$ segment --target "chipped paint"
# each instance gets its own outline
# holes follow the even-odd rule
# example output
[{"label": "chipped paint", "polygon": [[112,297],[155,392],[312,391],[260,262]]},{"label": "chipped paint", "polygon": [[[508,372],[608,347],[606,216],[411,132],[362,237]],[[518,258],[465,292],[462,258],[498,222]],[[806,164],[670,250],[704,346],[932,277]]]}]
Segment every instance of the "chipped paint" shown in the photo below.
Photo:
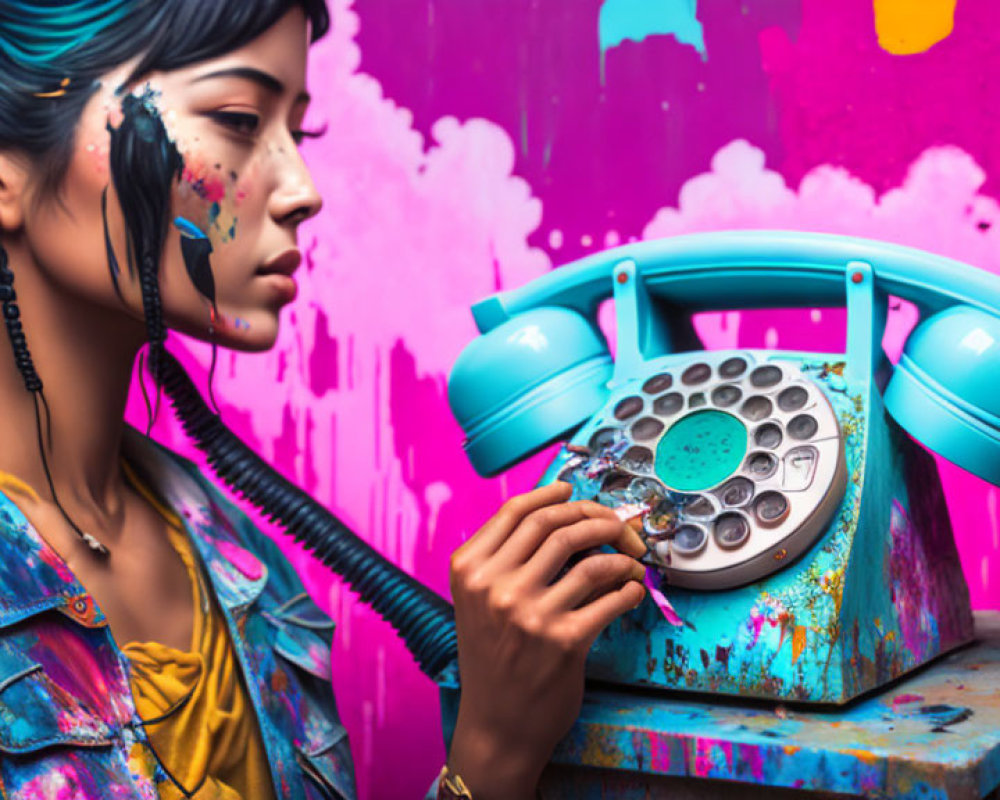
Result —
[{"label": "chipped paint", "polygon": [[[879,394],[849,379],[842,359],[819,358],[815,354],[772,351],[769,356],[799,361],[804,375],[823,389],[836,414],[843,437],[847,484],[839,510],[817,541],[798,561],[750,585],[708,593],[661,585],[662,598],[653,595],[633,613],[612,623],[598,638],[587,662],[590,677],[615,683],[801,702],[843,703],[894,679],[971,639],[968,593],[947,522],[943,491],[932,459],[897,428],[886,423]],[[624,383],[607,400],[605,415],[580,433],[612,424],[616,402],[638,390]],[[688,360],[682,353],[649,360],[635,382]],[[559,456],[541,481],[548,482],[564,471],[569,451]]]},{"label": "chipped paint", "polygon": [[[666,776],[712,778],[756,785],[913,800],[976,800],[1000,786],[1000,697],[995,688],[1000,682],[1000,614],[993,612],[978,616],[979,643],[906,679],[896,691],[870,697],[841,710],[808,710],[798,707],[778,715],[775,708],[735,703],[704,703],[679,699],[677,695],[654,696],[603,689],[588,692],[580,719],[556,750],[553,763],[572,769],[559,782],[545,787],[546,798],[615,798],[616,776],[631,776],[639,787],[644,776]],[[941,718],[965,707],[971,712],[949,724],[950,733],[941,732]],[[447,707],[454,697],[454,688],[445,686],[441,693]],[[921,705],[894,700],[919,697],[928,700]]]}]

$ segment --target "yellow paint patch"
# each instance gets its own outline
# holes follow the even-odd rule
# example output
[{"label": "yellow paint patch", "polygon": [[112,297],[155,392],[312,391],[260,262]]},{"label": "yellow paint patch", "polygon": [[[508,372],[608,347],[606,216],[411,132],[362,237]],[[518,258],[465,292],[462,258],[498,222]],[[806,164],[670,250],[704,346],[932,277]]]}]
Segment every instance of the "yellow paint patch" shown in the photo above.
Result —
[{"label": "yellow paint patch", "polygon": [[792,661],[793,665],[797,661],[804,649],[806,644],[806,628],[803,626],[796,626],[794,630],[792,642]]},{"label": "yellow paint patch", "polygon": [[869,765],[878,763],[880,760],[879,756],[867,750],[855,749],[848,749],[841,752],[850,755],[862,762]]},{"label": "yellow paint patch", "polygon": [[897,55],[910,55],[924,52],[950,35],[954,27],[954,17],[957,0],[874,0],[875,23],[879,44],[885,51]]},{"label": "yellow paint patch", "polygon": [[10,494],[10,493],[22,495],[27,497],[33,501],[38,502],[39,498],[36,492],[29,485],[13,475],[5,472],[0,472],[0,490]]}]

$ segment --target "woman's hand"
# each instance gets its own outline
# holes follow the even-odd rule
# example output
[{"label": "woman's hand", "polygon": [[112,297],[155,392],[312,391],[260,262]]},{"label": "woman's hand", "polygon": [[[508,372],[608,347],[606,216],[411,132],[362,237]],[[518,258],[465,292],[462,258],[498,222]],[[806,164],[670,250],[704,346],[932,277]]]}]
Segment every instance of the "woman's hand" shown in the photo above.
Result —
[{"label": "woman's hand", "polygon": [[[639,536],[607,508],[590,501],[566,502],[571,493],[570,485],[558,482],[512,499],[451,557],[451,588],[456,610],[462,697],[448,765],[465,780],[475,800],[520,800],[534,797],[538,779],[557,742],[567,733],[579,712],[583,697],[585,657],[597,636],[613,619],[637,606],[644,597],[643,567],[635,560],[647,551]],[[587,555],[555,581],[571,556],[602,545],[610,545],[622,552]]]}]

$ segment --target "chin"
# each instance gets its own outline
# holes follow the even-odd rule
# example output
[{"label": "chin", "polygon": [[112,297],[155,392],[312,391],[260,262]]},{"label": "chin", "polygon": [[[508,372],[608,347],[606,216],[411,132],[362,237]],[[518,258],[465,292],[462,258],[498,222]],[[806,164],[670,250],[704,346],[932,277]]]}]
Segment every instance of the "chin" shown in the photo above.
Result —
[{"label": "chin", "polygon": [[279,330],[277,315],[257,315],[249,324],[238,317],[227,318],[225,326],[218,329],[214,337],[209,335],[206,327],[187,325],[175,327],[178,332],[208,344],[214,343],[219,347],[238,352],[262,352],[271,349],[276,342]]},{"label": "chin", "polygon": [[227,331],[225,336],[220,336],[216,341],[221,346],[234,351],[243,352],[263,352],[272,349],[277,339],[278,326],[262,326],[241,331]]}]

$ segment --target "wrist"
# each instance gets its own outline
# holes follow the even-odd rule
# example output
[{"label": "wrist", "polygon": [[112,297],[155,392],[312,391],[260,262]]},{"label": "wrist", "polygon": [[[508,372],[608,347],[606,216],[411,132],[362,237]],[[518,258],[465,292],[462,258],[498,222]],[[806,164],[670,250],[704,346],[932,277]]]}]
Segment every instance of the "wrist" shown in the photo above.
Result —
[{"label": "wrist", "polygon": [[447,763],[451,772],[460,776],[475,800],[535,800],[540,775],[548,759],[547,753],[541,759],[537,753],[520,752],[518,748],[500,741],[491,731],[464,725],[460,717],[457,723]]}]

